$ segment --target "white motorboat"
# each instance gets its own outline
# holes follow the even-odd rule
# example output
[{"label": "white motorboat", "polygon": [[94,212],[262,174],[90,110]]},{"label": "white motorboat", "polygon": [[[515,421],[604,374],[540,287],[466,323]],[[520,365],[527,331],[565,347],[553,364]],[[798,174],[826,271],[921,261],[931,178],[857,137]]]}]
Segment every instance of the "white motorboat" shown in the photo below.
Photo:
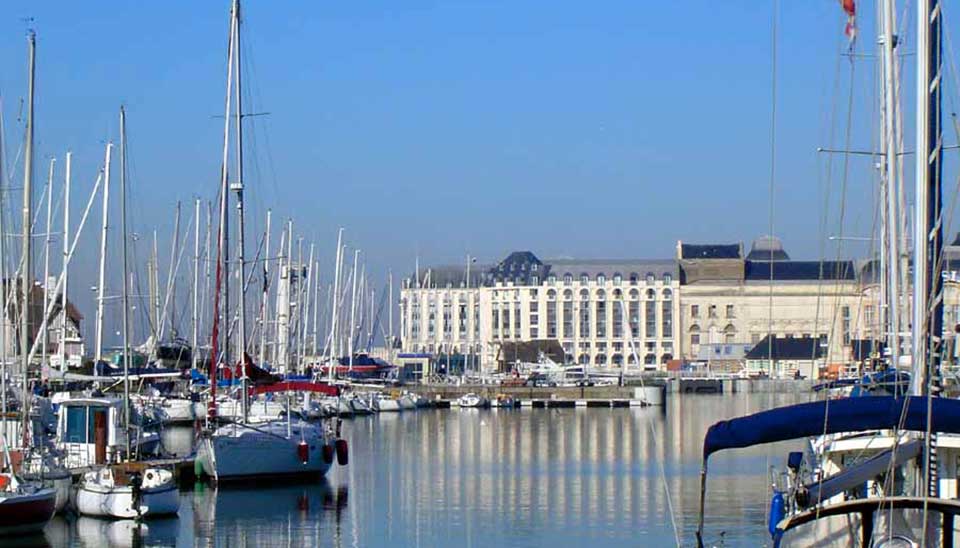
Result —
[{"label": "white motorboat", "polygon": [[179,493],[172,472],[158,468],[147,468],[140,470],[119,465],[106,467],[83,474],[72,495],[72,505],[80,515],[123,519],[144,518],[177,514],[179,508]]},{"label": "white motorboat", "polygon": [[378,412],[399,412],[401,409],[398,400],[384,394],[377,393],[372,396],[371,400],[374,407]]},{"label": "white motorboat", "polygon": [[488,399],[475,393],[469,393],[462,396],[458,399],[458,405],[462,408],[482,408],[489,407],[490,403]]},{"label": "white motorboat", "polygon": [[398,402],[401,410],[415,410],[417,407],[417,400],[416,396],[410,393],[404,393],[398,398]]},{"label": "white motorboat", "polygon": [[[242,479],[260,476],[277,476],[303,474],[324,475],[331,467],[338,444],[317,425],[301,421],[273,421],[265,424],[253,425],[236,423],[222,426],[202,439],[197,454],[197,464],[204,475],[217,481]],[[343,456],[341,462],[346,463],[346,442],[341,439]]]},{"label": "white motorboat", "polygon": [[357,416],[366,416],[374,413],[374,411],[366,400],[356,395],[347,398],[351,407],[353,414]]},{"label": "white motorboat", "polygon": [[322,398],[321,405],[327,416],[352,417],[354,412],[353,408],[347,398],[331,396],[329,396]]},{"label": "white motorboat", "polygon": [[512,397],[501,394],[496,398],[491,401],[491,406],[497,408],[514,408],[519,407],[519,401]]}]

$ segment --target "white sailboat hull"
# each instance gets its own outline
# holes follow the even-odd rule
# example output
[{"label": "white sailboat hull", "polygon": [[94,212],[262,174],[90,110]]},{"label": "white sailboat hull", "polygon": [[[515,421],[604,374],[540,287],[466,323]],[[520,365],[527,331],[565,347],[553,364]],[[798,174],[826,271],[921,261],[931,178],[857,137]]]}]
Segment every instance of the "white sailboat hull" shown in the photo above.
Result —
[{"label": "white sailboat hull", "polygon": [[[203,439],[198,450],[197,459],[203,474],[218,481],[268,476],[278,476],[304,474],[324,475],[333,464],[323,461],[322,448],[327,442],[319,427],[301,422],[291,427],[291,436],[287,438],[285,422],[279,421],[258,426],[229,425],[222,427],[211,435]],[[306,462],[302,461],[298,449],[301,439],[307,443],[308,451]]]},{"label": "white sailboat hull", "polygon": [[[112,481],[100,481],[100,472],[88,472],[74,489],[72,505],[79,514],[85,516],[123,519],[142,518],[177,514],[179,507],[179,491],[169,472],[166,473],[166,478],[151,485],[149,479],[144,480],[144,485],[140,490],[139,501],[135,495],[133,485],[114,485]],[[159,473],[148,469],[144,474],[146,478],[152,473]]]},{"label": "white sailboat hull", "polygon": [[379,412],[396,412],[400,411],[400,406],[397,400],[391,398],[387,398],[379,398],[375,400],[376,407]]}]

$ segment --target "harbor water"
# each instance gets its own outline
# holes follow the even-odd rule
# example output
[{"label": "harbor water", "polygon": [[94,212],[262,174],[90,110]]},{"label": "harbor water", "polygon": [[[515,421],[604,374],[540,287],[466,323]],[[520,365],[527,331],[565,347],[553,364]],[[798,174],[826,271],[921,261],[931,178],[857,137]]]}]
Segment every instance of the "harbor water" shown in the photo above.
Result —
[{"label": "harbor water", "polygon": [[[771,394],[671,395],[665,408],[465,410],[451,409],[382,414],[345,421],[344,432],[350,443],[350,464],[335,467],[323,481],[287,483],[265,480],[251,484],[215,487],[200,484],[183,488],[180,517],[143,523],[56,517],[40,537],[21,540],[22,545],[79,546],[288,546],[412,547],[425,546],[582,546],[594,543],[605,546],[675,546],[677,533],[683,546],[695,544],[702,438],[707,426],[718,420],[809,399],[807,395]],[[722,452],[712,458],[708,490],[706,539],[710,545],[759,546],[769,543],[765,522],[770,493],[769,466],[782,467],[787,453],[798,443]],[[166,433],[167,449],[188,451],[193,434],[189,428]]]}]

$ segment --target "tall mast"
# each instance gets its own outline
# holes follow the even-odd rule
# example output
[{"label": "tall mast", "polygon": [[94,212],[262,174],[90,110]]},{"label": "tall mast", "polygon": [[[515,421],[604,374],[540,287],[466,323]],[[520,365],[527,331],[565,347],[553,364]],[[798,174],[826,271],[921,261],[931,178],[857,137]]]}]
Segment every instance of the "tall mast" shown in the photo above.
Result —
[{"label": "tall mast", "polygon": [[343,228],[338,228],[337,249],[335,257],[335,268],[331,314],[331,359],[329,364],[328,373],[330,380],[333,380],[335,373],[335,368],[339,361],[337,339],[338,307],[338,302],[341,271],[342,253],[342,244]]},{"label": "tall mast", "polygon": [[[3,113],[2,98],[0,98],[0,412],[5,418],[7,411],[6,391],[7,383],[7,361],[8,357],[7,350],[7,328],[8,312],[6,295],[8,290],[6,272],[7,258],[5,246],[6,234],[4,216],[4,202],[7,196],[6,191],[7,184],[5,166],[5,130],[3,120]],[[7,435],[6,422],[4,428],[0,435]]]},{"label": "tall mast", "polygon": [[[227,212],[228,196],[228,173],[230,118],[231,111],[234,57],[235,51],[236,0],[234,0],[231,16],[231,22],[228,45],[227,82],[226,89],[220,191],[217,268],[214,312],[215,316],[211,349],[211,380],[212,384],[211,397],[215,405],[215,388],[218,376],[218,332],[219,324],[228,325],[229,317],[229,228]],[[229,340],[223,344],[223,363],[230,364]],[[215,406],[212,415],[216,413]],[[219,302],[222,296],[223,302]]]},{"label": "tall mast", "polygon": [[[50,297],[49,292],[50,258],[50,246],[52,242],[52,195],[54,170],[56,161],[55,158],[51,158],[49,166],[48,177],[46,187],[46,222],[44,256],[43,297],[43,310],[46,312]],[[42,335],[41,352],[41,364],[47,364],[48,341],[49,341],[48,331],[45,329]]]},{"label": "tall mast", "polygon": [[927,395],[932,381],[939,370],[943,326],[941,293],[942,289],[941,265],[942,245],[941,203],[942,191],[940,182],[942,150],[941,145],[941,12],[938,0],[918,0],[917,51],[917,97],[915,221],[914,270],[916,279],[914,285],[913,332],[914,359],[913,395]]},{"label": "tall mast", "polygon": [[390,362],[392,364],[394,360],[393,356],[394,336],[393,311],[394,305],[394,298],[393,279],[392,268],[388,272],[388,351],[387,355]]},{"label": "tall mast", "polygon": [[66,335],[67,329],[68,275],[68,262],[70,230],[70,203],[72,152],[67,152],[65,160],[64,204],[63,219],[63,261],[62,270],[63,284],[61,295],[60,358],[61,371],[67,371]]},{"label": "tall mast", "polygon": [[192,314],[191,325],[192,330],[191,347],[191,368],[197,369],[199,350],[199,303],[200,299],[199,288],[200,250],[201,201],[198,197],[195,201],[194,216],[194,253]]},{"label": "tall mast", "polygon": [[95,363],[101,362],[103,358],[103,345],[105,285],[106,258],[107,250],[108,217],[110,178],[110,166],[113,143],[106,144],[104,175],[104,187],[102,215],[100,256],[96,321]]},{"label": "tall mast", "polygon": [[31,339],[29,329],[30,294],[32,286],[30,279],[32,274],[31,255],[31,238],[30,231],[32,215],[32,181],[34,126],[35,51],[36,45],[35,33],[31,30],[28,35],[29,54],[28,97],[23,194],[22,231],[22,260],[23,266],[21,277],[21,318],[20,349],[23,380],[22,385],[22,406],[21,410],[23,447],[27,447],[28,437],[28,406],[29,398],[28,385],[29,349]]},{"label": "tall mast", "polygon": [[311,264],[312,272],[317,275],[313,282],[313,297],[312,312],[311,353],[315,362],[317,354],[317,347],[318,327],[320,303],[320,280],[319,261],[315,261]]},{"label": "tall mast", "polygon": [[127,224],[126,202],[127,174],[126,127],[125,109],[121,105],[120,110],[120,178],[121,212],[122,266],[123,275],[121,313],[122,324],[124,387],[124,425],[127,459],[131,457],[130,434],[129,370],[130,355],[129,350],[128,284],[126,277],[129,270],[128,259]]},{"label": "tall mast", "polygon": [[358,265],[360,250],[355,250],[352,274],[352,286],[351,307],[349,333],[347,342],[349,354],[348,359],[348,370],[352,372],[353,368],[354,340],[354,334],[356,330],[356,308],[358,273]]},{"label": "tall mast", "polygon": [[898,86],[895,69],[897,40],[895,34],[895,19],[894,0],[883,0],[880,12],[882,37],[884,97],[884,125],[883,146],[885,154],[884,173],[884,197],[886,204],[885,241],[880,243],[886,247],[885,254],[887,259],[886,276],[888,293],[886,294],[887,314],[881,311],[880,318],[886,317],[886,322],[880,324],[891,330],[887,339],[891,354],[891,360],[894,367],[898,366],[901,347],[900,340],[901,300],[899,247],[900,235],[898,189],[898,148],[899,140],[897,132],[898,111],[899,107]]},{"label": "tall mast", "polygon": [[266,357],[266,348],[268,324],[269,312],[269,265],[271,261],[270,254],[271,226],[271,210],[268,209],[266,216],[265,239],[265,251],[262,272],[263,276],[262,281],[261,322],[259,357],[258,362],[261,366],[265,363]]},{"label": "tall mast", "polygon": [[[235,99],[236,149],[235,153],[236,163],[236,179],[230,189],[236,193],[237,203],[238,237],[237,259],[240,283],[238,289],[238,316],[237,359],[243,364],[241,371],[244,395],[246,378],[245,358],[246,344],[245,305],[244,284],[246,279],[245,274],[245,237],[243,191],[243,146],[241,70],[240,17],[240,5],[239,0],[234,0],[233,4],[234,54],[234,70],[236,82],[235,91]],[[246,400],[245,394],[243,398],[245,406]]]}]

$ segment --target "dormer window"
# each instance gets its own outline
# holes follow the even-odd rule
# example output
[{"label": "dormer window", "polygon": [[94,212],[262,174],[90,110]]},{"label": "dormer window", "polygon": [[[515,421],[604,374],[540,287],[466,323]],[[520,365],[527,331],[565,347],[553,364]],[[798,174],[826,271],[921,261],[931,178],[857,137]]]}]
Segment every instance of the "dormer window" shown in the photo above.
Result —
[{"label": "dormer window", "polygon": [[606,281],[605,275],[603,274],[598,274],[597,277],[597,281],[598,285],[604,285]]},{"label": "dormer window", "polygon": [[646,275],[646,283],[649,285],[653,285],[655,282],[655,277],[653,273],[649,271]]}]

